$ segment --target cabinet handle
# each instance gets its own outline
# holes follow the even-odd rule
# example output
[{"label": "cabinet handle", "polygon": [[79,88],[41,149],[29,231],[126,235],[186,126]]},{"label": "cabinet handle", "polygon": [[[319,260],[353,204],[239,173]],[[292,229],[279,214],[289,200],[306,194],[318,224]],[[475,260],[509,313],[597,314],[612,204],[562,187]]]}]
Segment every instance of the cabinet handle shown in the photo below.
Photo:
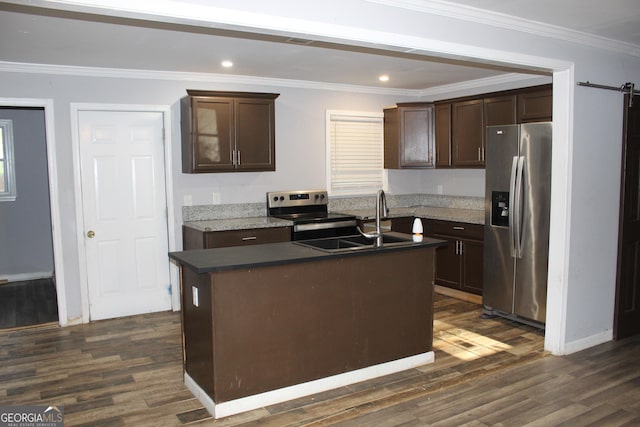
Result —
[{"label": "cabinet handle", "polygon": [[459,255],[463,256],[463,243],[464,242],[460,241],[459,248]]},{"label": "cabinet handle", "polygon": [[236,150],[234,150],[236,149],[232,150],[232,165],[236,166]]},{"label": "cabinet handle", "polygon": [[465,228],[461,226],[453,226],[452,229],[457,230],[465,230]]},{"label": "cabinet handle", "polygon": [[455,243],[456,245],[455,250],[455,254],[458,255],[459,253],[459,242],[457,239]]},{"label": "cabinet handle", "polygon": [[237,163],[239,167],[241,163],[241,152],[239,149],[237,152]]},{"label": "cabinet handle", "polygon": [[478,161],[481,161],[482,159],[481,147],[478,147]]},{"label": "cabinet handle", "polygon": [[483,145],[482,150],[482,160],[484,163],[485,159],[485,148]]},{"label": "cabinet handle", "polygon": [[242,237],[242,241],[248,241],[255,240],[258,238],[255,236],[250,236],[248,237]]}]

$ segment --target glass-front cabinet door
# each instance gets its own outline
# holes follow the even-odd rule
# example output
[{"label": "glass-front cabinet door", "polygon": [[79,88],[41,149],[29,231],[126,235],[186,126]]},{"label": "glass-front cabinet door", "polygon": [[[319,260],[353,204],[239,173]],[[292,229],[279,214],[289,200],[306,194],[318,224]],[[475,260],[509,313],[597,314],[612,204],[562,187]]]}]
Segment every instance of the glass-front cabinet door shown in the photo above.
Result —
[{"label": "glass-front cabinet door", "polygon": [[194,98],[193,102],[194,138],[195,170],[220,169],[234,169],[234,142],[235,136],[233,132],[233,99],[219,99],[201,100]]}]

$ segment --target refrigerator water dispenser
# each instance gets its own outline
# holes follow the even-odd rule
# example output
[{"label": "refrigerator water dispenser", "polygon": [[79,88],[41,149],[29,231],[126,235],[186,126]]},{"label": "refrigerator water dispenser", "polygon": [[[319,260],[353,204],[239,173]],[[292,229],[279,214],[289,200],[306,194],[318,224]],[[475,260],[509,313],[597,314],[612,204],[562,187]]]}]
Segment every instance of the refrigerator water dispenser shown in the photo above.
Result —
[{"label": "refrigerator water dispenser", "polygon": [[491,225],[496,226],[508,227],[509,223],[509,192],[492,191],[491,206]]}]

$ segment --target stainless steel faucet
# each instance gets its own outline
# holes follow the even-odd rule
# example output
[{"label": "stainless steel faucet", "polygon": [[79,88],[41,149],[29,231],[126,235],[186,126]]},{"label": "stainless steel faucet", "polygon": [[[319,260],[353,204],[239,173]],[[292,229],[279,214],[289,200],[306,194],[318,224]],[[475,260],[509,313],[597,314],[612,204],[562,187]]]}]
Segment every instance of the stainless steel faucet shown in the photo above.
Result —
[{"label": "stainless steel faucet", "polygon": [[359,233],[366,237],[371,239],[375,239],[374,243],[374,247],[383,247],[383,235],[381,227],[381,219],[386,218],[388,214],[388,210],[386,202],[386,195],[382,189],[378,191],[376,199],[376,231],[372,233],[365,233],[358,227]]}]

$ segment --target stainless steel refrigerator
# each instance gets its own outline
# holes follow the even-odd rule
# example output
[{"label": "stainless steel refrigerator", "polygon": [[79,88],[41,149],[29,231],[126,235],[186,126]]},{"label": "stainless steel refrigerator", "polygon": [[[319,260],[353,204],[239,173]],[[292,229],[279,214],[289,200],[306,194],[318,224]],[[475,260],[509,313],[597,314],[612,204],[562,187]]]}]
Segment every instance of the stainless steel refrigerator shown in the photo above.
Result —
[{"label": "stainless steel refrigerator", "polygon": [[552,126],[550,122],[515,125],[492,126],[486,127],[486,180],[483,297],[484,312],[488,315],[499,315],[543,327],[546,315],[551,173],[551,144]]}]

